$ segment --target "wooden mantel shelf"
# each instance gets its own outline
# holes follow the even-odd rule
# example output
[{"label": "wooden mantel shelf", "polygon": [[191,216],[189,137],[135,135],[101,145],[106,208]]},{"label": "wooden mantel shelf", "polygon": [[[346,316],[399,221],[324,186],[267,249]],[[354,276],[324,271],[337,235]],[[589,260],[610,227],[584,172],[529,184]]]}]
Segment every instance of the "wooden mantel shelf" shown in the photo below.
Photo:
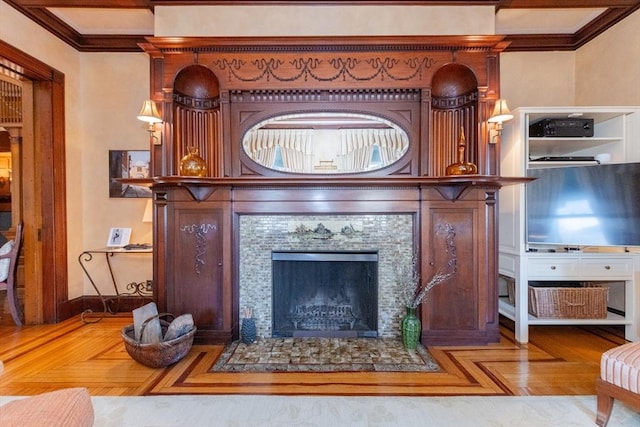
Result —
[{"label": "wooden mantel shelf", "polygon": [[394,188],[415,187],[413,188],[433,187],[447,200],[453,201],[458,199],[467,188],[487,186],[499,188],[506,185],[511,185],[529,182],[532,178],[520,177],[504,177],[492,175],[459,175],[441,177],[359,178],[355,177],[345,178],[310,177],[298,178],[216,178],[176,176],[157,177],[153,178],[152,187],[174,186],[183,187],[188,190],[194,199],[198,201],[204,200],[219,187],[236,188],[249,188],[253,187],[268,188],[287,188],[296,187],[319,188],[369,188],[373,187]]}]

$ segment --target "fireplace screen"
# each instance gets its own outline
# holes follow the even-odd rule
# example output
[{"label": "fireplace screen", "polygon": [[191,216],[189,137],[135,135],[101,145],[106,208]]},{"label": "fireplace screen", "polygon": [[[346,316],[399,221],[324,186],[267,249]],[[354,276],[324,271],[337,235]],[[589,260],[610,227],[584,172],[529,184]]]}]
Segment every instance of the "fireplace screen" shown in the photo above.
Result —
[{"label": "fireplace screen", "polygon": [[378,287],[378,252],[273,252],[272,254],[273,283],[272,300],[273,314],[273,337],[377,337]]}]

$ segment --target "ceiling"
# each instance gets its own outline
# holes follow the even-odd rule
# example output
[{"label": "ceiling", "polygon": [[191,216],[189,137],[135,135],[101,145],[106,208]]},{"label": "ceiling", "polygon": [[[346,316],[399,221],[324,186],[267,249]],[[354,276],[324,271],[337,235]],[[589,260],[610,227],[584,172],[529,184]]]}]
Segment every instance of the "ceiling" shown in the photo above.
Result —
[{"label": "ceiling", "polygon": [[142,51],[138,44],[145,41],[144,36],[154,36],[154,23],[153,12],[155,6],[224,5],[348,5],[436,5],[440,6],[491,5],[496,7],[496,34],[504,36],[509,45],[505,51],[530,51],[575,50],[632,13],[640,8],[640,0],[489,0],[357,1],[328,0],[324,1],[226,1],[190,0],[3,0],[32,20],[79,51],[90,52],[131,52]]}]

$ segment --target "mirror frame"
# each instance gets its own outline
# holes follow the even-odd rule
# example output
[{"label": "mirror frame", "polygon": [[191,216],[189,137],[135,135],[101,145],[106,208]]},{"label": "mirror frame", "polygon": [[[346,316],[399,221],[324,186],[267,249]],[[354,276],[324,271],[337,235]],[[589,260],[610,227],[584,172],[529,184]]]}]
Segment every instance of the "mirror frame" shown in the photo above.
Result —
[{"label": "mirror frame", "polygon": [[[392,121],[376,115],[351,112],[314,111],[310,112],[277,115],[259,122],[245,131],[241,141],[242,150],[249,159],[259,165],[275,172],[315,176],[350,175],[362,174],[386,169],[401,161],[410,151],[411,142],[407,131],[401,126]],[[262,163],[248,152],[248,144],[247,139],[250,132],[266,128],[267,127],[284,130],[308,130],[312,131],[319,130],[335,131],[337,138],[342,129],[392,129],[401,134],[402,141],[406,141],[406,145],[398,156],[390,160],[388,164],[380,165],[364,169],[338,171],[339,165],[333,162],[340,157],[338,142],[334,148],[335,152],[324,152],[332,157],[324,159],[316,154],[321,150],[314,150],[313,165],[304,165],[314,170],[301,172],[275,167]],[[291,120],[300,122],[287,129],[287,124],[279,124]],[[343,123],[332,124],[328,122],[332,119],[345,121]],[[331,163],[323,168],[322,161]],[[315,140],[312,145],[325,142]],[[349,124],[350,119],[359,124]],[[322,123],[323,118],[328,123]]]},{"label": "mirror frame", "polygon": [[[420,89],[412,88],[392,91],[367,90],[353,91],[328,91],[324,90],[295,92],[287,91],[263,91],[258,94],[254,92],[234,91],[230,94],[230,115],[232,126],[230,132],[232,168],[231,176],[298,177],[310,177],[314,176],[331,178],[348,177],[381,177],[399,175],[405,177],[417,174],[421,151],[419,145],[427,129],[421,119],[424,112],[421,105],[422,93]],[[243,142],[247,132],[259,124],[280,116],[306,114],[312,113],[349,114],[369,116],[392,123],[406,133],[409,142],[408,149],[396,162],[376,170],[344,173],[316,174],[289,172],[272,169],[258,163],[249,157],[244,149]]]}]

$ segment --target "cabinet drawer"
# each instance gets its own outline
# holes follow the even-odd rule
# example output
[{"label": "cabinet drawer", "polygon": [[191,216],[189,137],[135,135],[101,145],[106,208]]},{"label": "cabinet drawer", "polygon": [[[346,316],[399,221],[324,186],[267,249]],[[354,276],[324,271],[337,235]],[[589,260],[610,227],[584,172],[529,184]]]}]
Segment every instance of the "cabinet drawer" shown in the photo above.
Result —
[{"label": "cabinet drawer", "polygon": [[542,277],[547,278],[570,278],[578,276],[578,261],[574,259],[570,260],[556,259],[555,260],[549,259],[537,259],[539,260],[532,259],[529,264],[529,276],[532,278]]},{"label": "cabinet drawer", "polygon": [[632,278],[633,274],[633,265],[631,260],[627,259],[609,259],[599,260],[583,259],[580,268],[580,272],[582,276],[592,278],[598,277],[611,278],[615,277],[618,278]]}]

